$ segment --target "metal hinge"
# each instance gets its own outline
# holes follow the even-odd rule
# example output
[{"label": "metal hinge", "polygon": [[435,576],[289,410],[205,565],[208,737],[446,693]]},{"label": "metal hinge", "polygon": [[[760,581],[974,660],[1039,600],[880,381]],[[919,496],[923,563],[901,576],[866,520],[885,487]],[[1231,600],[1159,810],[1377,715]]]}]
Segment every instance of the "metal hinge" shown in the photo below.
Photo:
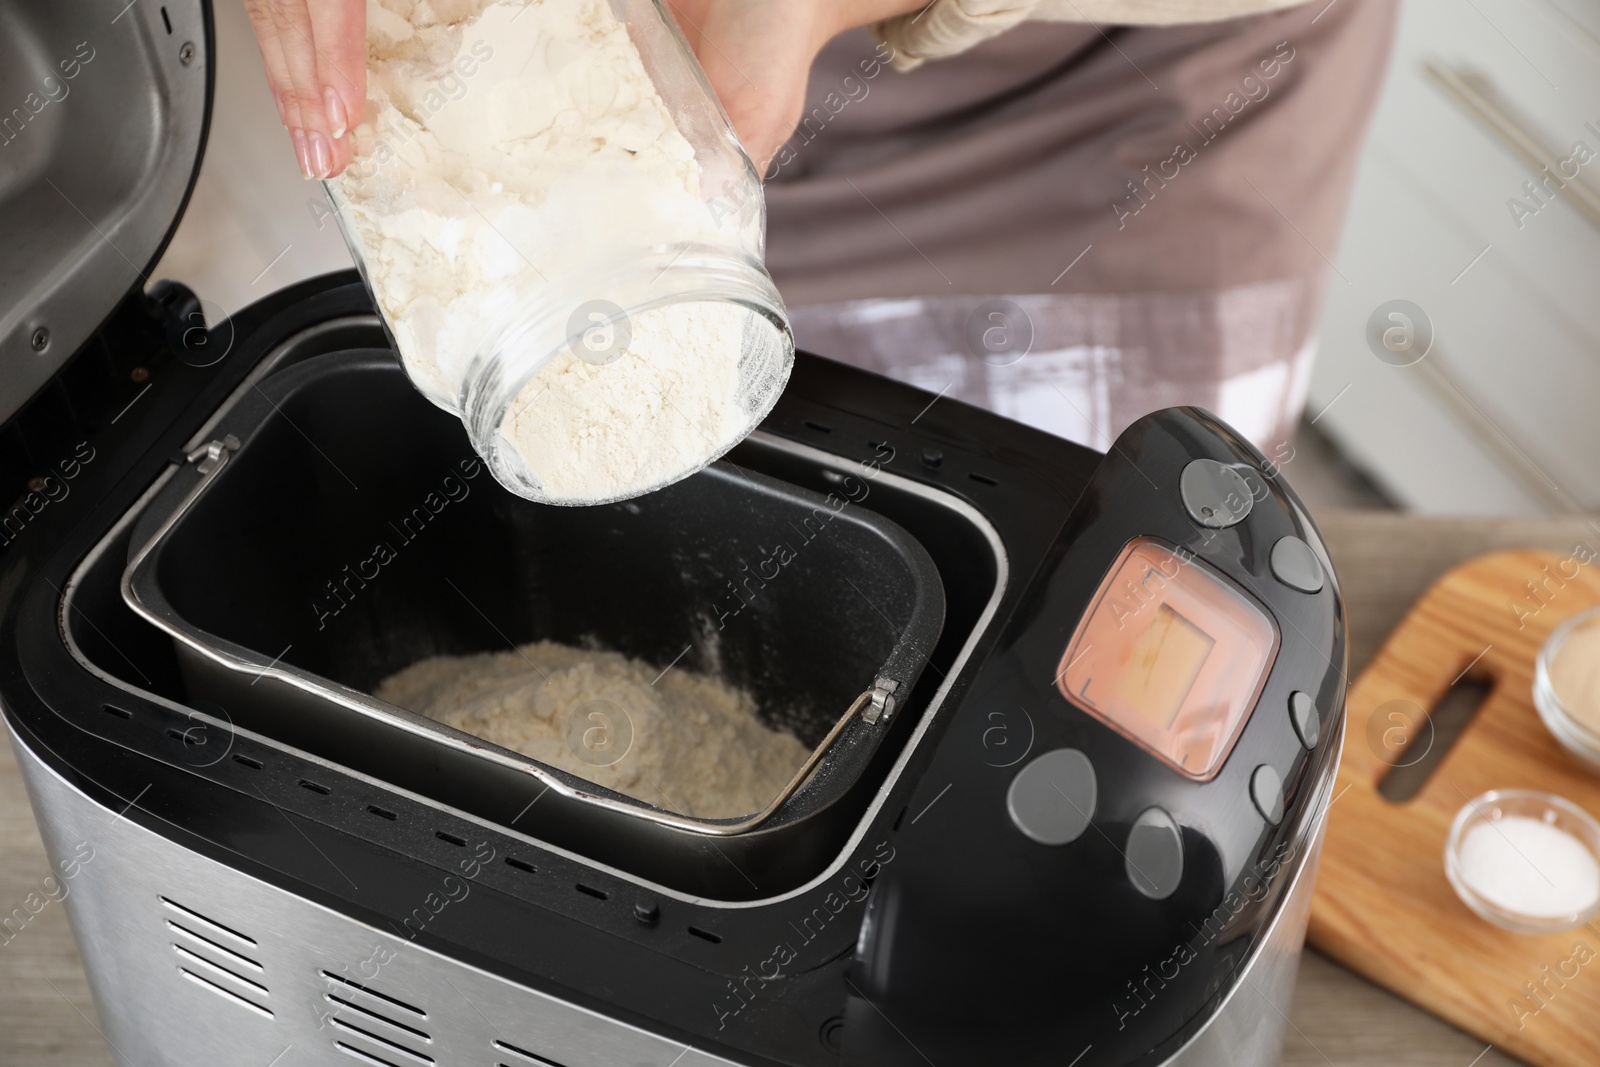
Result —
[{"label": "metal hinge", "polygon": [[196,464],[196,470],[203,475],[209,475],[225,462],[228,454],[239,450],[242,444],[236,435],[229,434],[219,440],[214,440],[200,446],[188,453],[186,457],[189,462]]},{"label": "metal hinge", "polygon": [[896,694],[900,684],[897,680],[880,677],[875,680],[874,687],[871,691],[869,703],[862,716],[867,723],[874,724],[888,720],[894,713],[897,702]]}]

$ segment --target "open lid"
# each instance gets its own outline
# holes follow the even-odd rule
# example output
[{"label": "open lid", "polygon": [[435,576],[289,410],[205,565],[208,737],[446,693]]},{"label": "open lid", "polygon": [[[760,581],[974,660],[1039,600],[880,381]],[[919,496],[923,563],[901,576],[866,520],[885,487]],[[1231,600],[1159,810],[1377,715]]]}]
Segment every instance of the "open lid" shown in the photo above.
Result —
[{"label": "open lid", "polygon": [[6,220],[0,245],[0,423],[9,419],[62,368],[134,286],[142,286],[181,217],[203,153],[211,99],[212,16],[209,0],[114,0],[110,3],[38,3],[27,0],[0,0],[0,210]]}]

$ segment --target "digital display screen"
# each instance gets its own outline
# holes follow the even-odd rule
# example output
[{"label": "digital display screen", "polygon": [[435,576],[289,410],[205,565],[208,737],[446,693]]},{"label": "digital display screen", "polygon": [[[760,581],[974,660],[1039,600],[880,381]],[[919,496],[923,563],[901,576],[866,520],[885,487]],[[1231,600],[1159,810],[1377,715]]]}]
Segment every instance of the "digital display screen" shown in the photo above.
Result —
[{"label": "digital display screen", "polygon": [[1215,644],[1215,640],[1167,604],[1157,607],[1152,624],[1143,632],[1113,690],[1127,704],[1164,728],[1170,728],[1191,690]]},{"label": "digital display screen", "polygon": [[1220,769],[1254,706],[1279,647],[1280,631],[1270,615],[1231,581],[1189,552],[1148,537],[1130,540],[1106,573],[1060,661],[1056,678],[1057,690],[1072,703],[1191,778],[1207,780]]}]

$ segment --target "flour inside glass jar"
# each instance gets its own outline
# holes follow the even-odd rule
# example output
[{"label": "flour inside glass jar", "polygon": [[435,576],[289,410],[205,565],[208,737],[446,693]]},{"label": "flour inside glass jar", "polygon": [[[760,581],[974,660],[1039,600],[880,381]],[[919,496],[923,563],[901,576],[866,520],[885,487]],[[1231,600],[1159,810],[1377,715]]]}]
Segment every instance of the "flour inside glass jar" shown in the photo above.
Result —
[{"label": "flour inside glass jar", "polygon": [[[465,381],[504,325],[599,265],[625,262],[637,248],[726,241],[728,220],[708,210],[694,149],[674,121],[626,28],[604,0],[369,0],[369,102],[353,137],[353,162],[345,173],[327,184],[410,376],[429,399],[460,414]],[[579,504],[636,495],[690,473],[747,434],[752,420],[739,363],[751,312],[736,303],[705,300],[670,303],[617,317],[585,310],[574,298],[573,343],[564,345],[519,389],[498,429],[547,500]]]}]

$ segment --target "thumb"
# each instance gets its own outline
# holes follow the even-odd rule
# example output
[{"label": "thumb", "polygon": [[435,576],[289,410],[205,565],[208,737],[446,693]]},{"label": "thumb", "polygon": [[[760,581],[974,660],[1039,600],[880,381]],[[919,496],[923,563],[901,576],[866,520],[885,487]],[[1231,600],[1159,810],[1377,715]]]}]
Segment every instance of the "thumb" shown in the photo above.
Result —
[{"label": "thumb", "polygon": [[810,66],[830,34],[825,32],[819,13],[804,3],[781,4],[715,0],[695,13],[702,17],[697,25],[681,6],[676,9],[707,77],[725,109],[744,148],[761,172],[793,131],[803,109]]},{"label": "thumb", "polygon": [[793,132],[800,118],[805,100],[806,78],[805,64],[796,75],[776,79],[769,74],[756,83],[749,82],[728,64],[717,62],[714,55],[706,73],[726,110],[742,145],[760,173],[765,173],[772,158]]}]

